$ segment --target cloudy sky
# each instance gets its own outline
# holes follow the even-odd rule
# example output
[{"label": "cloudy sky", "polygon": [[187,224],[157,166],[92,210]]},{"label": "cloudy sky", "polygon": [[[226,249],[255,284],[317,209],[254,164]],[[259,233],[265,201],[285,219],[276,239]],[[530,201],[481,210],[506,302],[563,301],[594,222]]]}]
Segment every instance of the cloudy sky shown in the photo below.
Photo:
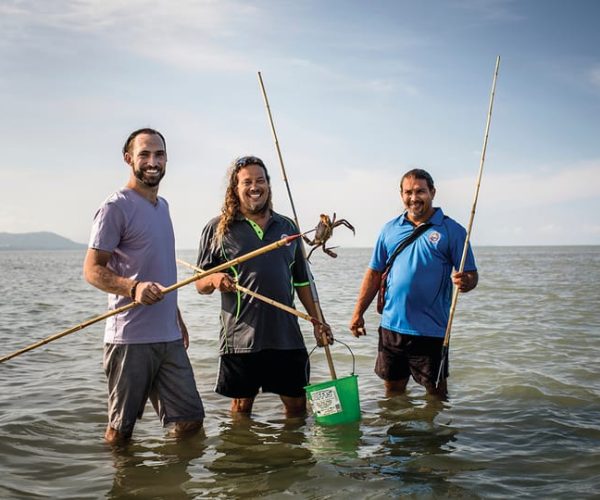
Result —
[{"label": "cloudy sky", "polygon": [[128,132],[142,126],[156,127],[166,135],[170,162],[160,192],[169,200],[179,248],[195,248],[202,227],[221,207],[226,166],[236,155],[253,154],[264,158],[271,171],[276,211],[292,214],[257,79],[258,70],[263,75],[300,224],[305,230],[315,225],[321,211],[346,218],[357,227],[355,238],[341,227],[332,242],[344,246],[371,246],[383,223],[401,211],[397,184],[404,170],[421,166],[432,173],[438,188],[436,203],[465,226],[471,211],[496,56],[502,56],[482,184],[472,236],[474,245],[600,244],[600,225],[593,214],[600,214],[600,2],[593,0],[424,0],[420,1],[294,0],[237,1],[233,0],[0,0],[0,119],[2,150],[0,157],[0,232],[52,231],[79,242],[86,242],[94,212],[105,197],[126,183],[128,172],[119,152]]}]

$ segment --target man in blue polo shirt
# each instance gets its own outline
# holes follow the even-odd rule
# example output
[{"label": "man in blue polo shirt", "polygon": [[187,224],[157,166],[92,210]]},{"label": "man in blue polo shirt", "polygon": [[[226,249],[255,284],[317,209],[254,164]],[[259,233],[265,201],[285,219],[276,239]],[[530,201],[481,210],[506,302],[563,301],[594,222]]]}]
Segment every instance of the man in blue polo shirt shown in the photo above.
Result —
[{"label": "man in blue polo shirt", "polygon": [[401,197],[405,207],[405,213],[385,224],[379,236],[362,283],[349,327],[355,338],[365,334],[364,314],[380,289],[383,272],[390,258],[400,243],[422,224],[429,224],[424,232],[398,254],[394,259],[388,275],[379,334],[379,344],[375,372],[384,382],[387,396],[404,393],[410,376],[426,389],[428,394],[445,398],[447,393],[448,362],[442,380],[435,385],[441,360],[442,346],[449,315],[453,282],[461,292],[468,292],[477,286],[478,276],[472,251],[469,245],[463,273],[452,271],[459,268],[467,231],[454,220],[444,215],[441,208],[432,205],[436,191],[432,177],[424,170],[414,169],[403,175],[400,185]]}]

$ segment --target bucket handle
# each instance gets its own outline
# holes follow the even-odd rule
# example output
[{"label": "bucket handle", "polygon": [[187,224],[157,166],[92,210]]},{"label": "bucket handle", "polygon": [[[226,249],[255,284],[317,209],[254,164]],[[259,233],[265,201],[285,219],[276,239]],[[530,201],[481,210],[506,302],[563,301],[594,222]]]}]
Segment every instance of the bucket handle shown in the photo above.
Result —
[{"label": "bucket handle", "polygon": [[[349,345],[342,341],[336,338],[334,343],[339,343],[345,346],[349,351],[351,355],[352,359],[352,370],[351,375],[355,375],[355,357],[353,352]],[[306,365],[306,369],[307,381],[309,377],[308,373],[309,361],[310,357],[316,349],[319,346],[315,345],[309,353]]]}]

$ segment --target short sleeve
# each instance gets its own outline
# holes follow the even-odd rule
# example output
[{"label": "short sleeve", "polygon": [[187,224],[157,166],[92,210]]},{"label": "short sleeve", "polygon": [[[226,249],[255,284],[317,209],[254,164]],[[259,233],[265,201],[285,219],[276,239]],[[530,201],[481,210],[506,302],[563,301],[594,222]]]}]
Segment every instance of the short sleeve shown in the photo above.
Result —
[{"label": "short sleeve", "polygon": [[126,224],[124,213],[115,203],[104,203],[95,214],[88,246],[94,249],[106,251],[112,253],[118,246],[121,240],[123,229]]},{"label": "short sleeve", "polygon": [[[466,237],[466,230],[460,225],[453,221],[452,228],[452,236],[450,239],[450,249],[452,265],[455,269],[459,269]],[[464,271],[476,271],[477,269],[474,257],[470,243],[469,243],[464,267]]]},{"label": "short sleeve", "polygon": [[370,261],[368,267],[373,270],[378,272],[382,272],[385,268],[387,261],[388,257],[388,253],[387,248],[385,244],[384,237],[385,231],[381,231],[381,232],[375,244]]},{"label": "short sleeve", "polygon": [[206,270],[210,269],[224,262],[220,257],[218,250],[215,246],[214,242],[216,234],[215,235],[216,223],[210,223],[205,226],[202,232],[200,240],[197,262],[197,266]]},{"label": "short sleeve", "polygon": [[296,239],[294,243],[296,246],[295,251],[294,264],[292,270],[293,283],[295,287],[301,287],[310,285],[310,279],[308,273],[309,272],[307,262],[304,254],[302,250],[302,242],[300,239]]}]

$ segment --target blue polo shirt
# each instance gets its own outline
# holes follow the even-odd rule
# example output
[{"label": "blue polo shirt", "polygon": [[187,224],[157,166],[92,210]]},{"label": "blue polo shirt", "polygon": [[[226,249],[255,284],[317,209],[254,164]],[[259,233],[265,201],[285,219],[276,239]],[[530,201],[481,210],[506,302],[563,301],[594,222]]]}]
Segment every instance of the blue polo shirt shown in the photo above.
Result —
[{"label": "blue polo shirt", "polygon": [[[441,208],[437,208],[429,221],[433,225],[398,255],[395,260],[387,279],[386,299],[381,321],[382,327],[399,333],[434,337],[444,337],[449,315],[452,291],[451,272],[459,267],[467,231],[451,218],[445,217]],[[382,272],[389,258],[400,242],[410,235],[415,226],[406,218],[406,213],[385,224],[376,243],[369,266],[373,270]],[[476,271],[474,256],[469,245],[464,271]]]}]

